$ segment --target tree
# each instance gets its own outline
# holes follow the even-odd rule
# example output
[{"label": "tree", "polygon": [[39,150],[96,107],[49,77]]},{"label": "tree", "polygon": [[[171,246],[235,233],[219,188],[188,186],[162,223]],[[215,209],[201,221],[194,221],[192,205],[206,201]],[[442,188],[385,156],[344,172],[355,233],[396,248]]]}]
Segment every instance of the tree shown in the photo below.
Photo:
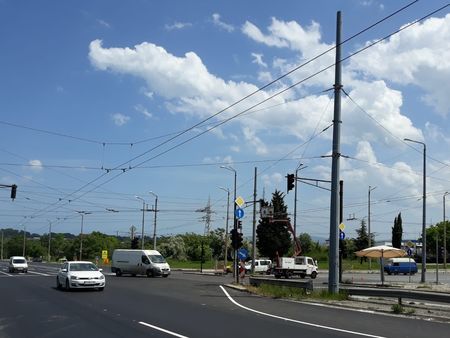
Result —
[{"label": "tree", "polygon": [[157,247],[164,257],[166,257],[178,260],[183,261],[187,260],[185,243],[182,236],[178,235],[177,236],[173,236],[169,238],[164,242]]},{"label": "tree", "polygon": [[[292,245],[291,238],[288,228],[287,206],[285,206],[283,192],[275,191],[272,196],[272,200],[270,206],[274,209],[273,219],[265,218],[260,219],[256,230],[257,238],[256,245],[260,254],[274,260],[277,255],[282,256],[286,254]],[[265,207],[269,206],[268,202],[262,200],[261,205]]]},{"label": "tree", "polygon": [[356,229],[357,237],[355,240],[355,246],[357,251],[367,248],[369,245],[369,236],[368,236],[366,224],[364,219],[362,219],[360,225],[360,229]]},{"label": "tree", "polygon": [[394,220],[394,225],[392,228],[392,247],[401,249],[402,235],[403,230],[402,229],[402,222],[401,213],[399,213],[397,217]]},{"label": "tree", "polygon": [[298,236],[302,250],[302,254],[305,254],[310,253],[313,248],[313,246],[314,244],[310,235],[306,233],[303,233]]}]

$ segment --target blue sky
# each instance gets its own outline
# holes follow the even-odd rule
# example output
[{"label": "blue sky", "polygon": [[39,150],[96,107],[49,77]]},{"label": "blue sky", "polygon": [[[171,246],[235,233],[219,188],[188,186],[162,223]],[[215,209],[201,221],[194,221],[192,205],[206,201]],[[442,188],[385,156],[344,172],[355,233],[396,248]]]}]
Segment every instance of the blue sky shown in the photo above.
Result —
[{"label": "blue sky", "polygon": [[[332,127],[333,98],[334,68],[324,71],[306,81],[301,81],[334,63],[334,50],[202,124],[207,119],[306,61],[334,46],[337,10],[342,10],[344,40],[411,2],[406,1],[351,0],[343,1],[104,1],[18,1],[0,0],[0,39],[3,45],[0,60],[0,184],[18,184],[17,199],[11,202],[7,189],[0,196],[0,226],[46,234],[51,221],[53,231],[79,234],[81,218],[77,211],[91,212],[84,218],[84,231],[126,235],[133,224],[140,233],[142,218],[142,197],[151,210],[158,195],[157,234],[165,235],[189,232],[203,233],[205,226],[202,211],[211,200],[211,229],[225,226],[227,194],[219,186],[233,190],[233,172],[219,167],[226,164],[237,171],[237,194],[247,201],[252,201],[254,167],[258,168],[257,195],[269,199],[276,189],[286,193],[286,173],[293,173],[301,162],[307,167],[299,172],[303,177],[326,180],[330,178]],[[346,94],[342,98],[341,177],[344,181],[344,218],[357,218],[346,222],[346,236],[353,237],[361,219],[367,219],[369,185],[377,188],[371,192],[371,226],[377,240],[390,239],[394,217],[402,212],[404,237],[414,239],[420,237],[422,210],[422,145],[404,142],[405,137],[427,144],[427,225],[443,220],[443,194],[450,189],[450,138],[448,81],[450,74],[450,11],[448,7],[343,62],[343,83]],[[297,231],[326,239],[329,232],[329,192],[299,183]],[[347,57],[374,41],[383,37],[445,5],[445,0],[422,0],[343,45],[343,55]],[[252,208],[248,205],[243,220],[244,235],[251,235]],[[153,236],[153,212],[146,212],[145,235]],[[293,214],[294,194],[290,192],[284,199]],[[277,93],[297,82],[301,83],[279,95]]]}]

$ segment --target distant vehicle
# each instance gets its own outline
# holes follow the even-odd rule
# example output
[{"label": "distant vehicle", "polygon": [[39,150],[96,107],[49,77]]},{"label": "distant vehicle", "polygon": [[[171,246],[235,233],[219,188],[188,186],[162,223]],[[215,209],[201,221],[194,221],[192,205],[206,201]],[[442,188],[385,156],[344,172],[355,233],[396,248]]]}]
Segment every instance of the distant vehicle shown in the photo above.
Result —
[{"label": "distant vehicle", "polygon": [[26,258],[22,256],[11,256],[9,262],[9,269],[8,269],[10,273],[16,272],[22,272],[27,273],[28,271],[28,264]]},{"label": "distant vehicle", "polygon": [[62,264],[68,261],[67,258],[63,257],[63,258],[58,259],[58,263]]},{"label": "distant vehicle", "polygon": [[122,274],[141,275],[146,275],[149,277],[153,277],[158,276],[167,277],[171,274],[170,266],[159,252],[155,250],[144,250],[122,249],[115,249],[112,256],[111,271],[120,277]]},{"label": "distant vehicle", "polygon": [[296,257],[280,257],[276,265],[272,268],[275,278],[281,278],[283,275],[285,278],[289,278],[293,276],[300,276],[300,278],[304,278],[309,275],[312,279],[316,278],[318,274],[318,270],[317,261],[310,257],[304,256],[298,256]]},{"label": "distant vehicle", "polygon": [[97,288],[100,292],[104,290],[106,283],[105,277],[99,268],[91,262],[87,261],[66,261],[59,270],[56,279],[56,285],[59,290],[64,286],[66,290],[74,289]]},{"label": "distant vehicle", "polygon": [[[272,266],[272,261],[269,259],[255,259],[254,270],[255,273],[265,273],[270,274],[271,264]],[[246,273],[251,272],[252,263],[252,259],[251,261],[246,262],[245,267]]]},{"label": "distant vehicle", "polygon": [[386,264],[384,267],[384,272],[385,272],[389,275],[393,274],[396,275],[400,273],[405,274],[403,275],[409,274],[413,275],[418,272],[417,265],[414,259],[410,258],[391,258],[386,260]]}]

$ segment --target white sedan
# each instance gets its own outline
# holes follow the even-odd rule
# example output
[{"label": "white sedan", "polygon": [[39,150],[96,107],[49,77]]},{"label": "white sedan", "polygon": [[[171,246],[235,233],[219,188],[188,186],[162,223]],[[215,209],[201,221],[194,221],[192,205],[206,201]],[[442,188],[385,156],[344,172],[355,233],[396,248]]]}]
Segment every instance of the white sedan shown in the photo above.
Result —
[{"label": "white sedan", "polygon": [[106,284],[106,280],[105,277],[99,268],[93,263],[86,261],[66,261],[61,267],[58,272],[56,279],[56,285],[59,290],[64,286],[66,290],[75,289],[94,288],[103,291]]}]

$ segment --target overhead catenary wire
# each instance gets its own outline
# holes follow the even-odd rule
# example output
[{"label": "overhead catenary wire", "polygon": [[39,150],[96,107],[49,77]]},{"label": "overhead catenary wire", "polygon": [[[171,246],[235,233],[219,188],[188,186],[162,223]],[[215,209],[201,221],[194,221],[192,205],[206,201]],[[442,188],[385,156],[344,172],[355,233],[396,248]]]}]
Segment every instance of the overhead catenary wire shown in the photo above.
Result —
[{"label": "overhead catenary wire", "polygon": [[[134,166],[135,167],[139,166],[176,148],[192,140],[217,127],[226,122],[227,122],[243,113],[242,111],[241,113],[229,119],[225,120],[225,122],[219,124],[212,128],[210,128],[204,132],[199,134],[172,147],[156,155],[151,158],[139,163],[138,165]],[[250,96],[247,96],[242,99],[236,102],[232,105],[202,121],[174,137],[164,142],[156,147],[159,147],[189,131],[203,124],[203,123],[229,108],[241,102]],[[310,76],[303,80],[298,82],[295,84],[286,88],[282,91],[276,94],[279,95],[286,91],[320,73],[334,66],[334,64],[328,67],[323,69],[319,72]],[[88,191],[80,195],[83,196],[87,193],[91,192],[101,186],[111,181],[127,171],[123,169],[123,172],[117,175]],[[71,194],[72,195],[82,190],[86,187],[90,185],[104,177],[106,175],[101,175],[93,180],[89,182],[85,185]],[[397,33],[393,33],[364,48],[359,51],[354,53],[350,56],[340,61],[343,61],[356,54],[391,36]],[[156,148],[152,148],[152,149],[135,157],[135,158],[125,163],[131,163],[129,162],[143,156]],[[254,93],[258,92],[275,82],[272,82],[267,85],[262,87]],[[415,23],[433,14],[438,11],[436,11],[416,21]],[[259,104],[261,104],[271,98],[276,97],[273,95]],[[283,77],[288,76],[292,71],[284,75]],[[307,63],[295,68],[298,69],[303,66]],[[350,38],[344,41],[348,42]],[[279,81],[279,78],[273,81]],[[80,199],[80,196],[75,197]],[[245,113],[248,109],[244,111]],[[307,61],[311,62],[312,60]],[[402,30],[396,31],[398,32]],[[357,34],[353,36],[357,36]],[[382,22],[383,20],[379,21]]]}]

